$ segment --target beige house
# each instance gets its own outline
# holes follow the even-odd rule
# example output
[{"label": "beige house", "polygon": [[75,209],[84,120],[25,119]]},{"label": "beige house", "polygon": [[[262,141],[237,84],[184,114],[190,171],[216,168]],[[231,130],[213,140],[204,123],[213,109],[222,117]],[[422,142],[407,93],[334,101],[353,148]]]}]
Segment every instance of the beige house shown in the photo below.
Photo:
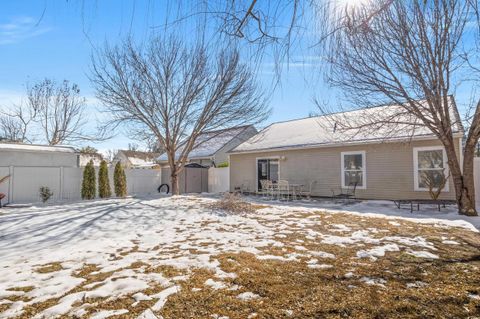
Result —
[{"label": "beige house", "polygon": [[[429,177],[438,182],[440,176],[449,176],[446,154],[440,142],[427,128],[416,125],[399,123],[414,123],[415,119],[405,114],[395,118],[398,123],[380,124],[366,127],[362,121],[368,120],[377,123],[382,118],[389,118],[402,108],[397,105],[390,105],[361,110],[275,123],[269,126],[230,152],[230,186],[231,192],[240,187],[253,192],[261,188],[260,180],[265,179],[273,181],[286,180],[293,184],[302,185],[307,189],[312,184],[312,196],[329,196],[356,183],[356,197],[367,199],[429,199],[428,186]],[[459,116],[456,112],[452,112],[452,118],[456,120],[453,127],[456,149],[461,160],[463,129]],[[454,199],[454,188],[450,177],[440,197],[444,199]]]}]

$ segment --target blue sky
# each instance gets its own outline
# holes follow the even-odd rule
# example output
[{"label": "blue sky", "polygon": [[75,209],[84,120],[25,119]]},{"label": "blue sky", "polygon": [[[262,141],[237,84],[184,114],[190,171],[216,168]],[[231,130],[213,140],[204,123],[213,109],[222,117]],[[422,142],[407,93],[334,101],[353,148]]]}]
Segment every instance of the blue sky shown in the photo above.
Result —
[{"label": "blue sky", "polygon": [[[25,83],[37,81],[46,77],[58,80],[67,79],[80,85],[83,94],[89,101],[89,116],[95,118],[98,106],[94,98],[95,92],[88,79],[91,52],[94,48],[102,45],[104,41],[115,42],[130,34],[140,40],[147,38],[156,24],[161,23],[168,9],[159,5],[161,1],[141,1],[134,5],[131,0],[83,1],[18,1],[1,1],[0,10],[0,108],[19,101],[25,90]],[[282,81],[273,94],[269,103],[273,110],[271,118],[265,123],[307,116],[309,112],[316,110],[311,100],[314,92],[327,92],[322,86],[314,91],[304,78],[305,70],[311,68],[311,64],[296,58],[282,74]],[[124,148],[131,142],[126,136],[125,132],[119,132],[118,136],[111,140],[93,145],[99,149]],[[259,78],[265,87],[270,87],[273,76],[273,63],[266,60],[260,68]]]},{"label": "blue sky", "polygon": [[[67,79],[80,85],[83,94],[88,100],[88,115],[93,128],[96,119],[106,115],[96,112],[101,107],[95,99],[95,92],[88,79],[91,54],[95,47],[101,47],[105,41],[114,43],[127,36],[131,36],[140,41],[147,39],[154,32],[162,32],[153,27],[163,23],[166,17],[171,18],[173,9],[166,6],[167,1],[141,0],[86,0],[82,1],[50,0],[17,0],[13,1],[2,1],[0,5],[0,107],[4,108],[20,100],[25,91],[25,83],[38,81],[46,77],[60,81]],[[315,66],[319,59],[304,52],[294,52],[288,67],[283,69],[280,83],[271,97],[269,104],[273,111],[271,117],[264,125],[272,122],[304,117],[317,110],[312,101],[314,96],[335,105],[339,102],[339,94],[324,84],[316,74],[319,70]],[[89,144],[101,150],[126,148],[131,140],[127,139],[128,132],[119,131],[117,137],[103,143]],[[274,78],[274,62],[265,59],[259,69],[259,78],[264,87],[269,88]],[[459,87],[456,97],[460,110],[469,100],[469,91]]]}]

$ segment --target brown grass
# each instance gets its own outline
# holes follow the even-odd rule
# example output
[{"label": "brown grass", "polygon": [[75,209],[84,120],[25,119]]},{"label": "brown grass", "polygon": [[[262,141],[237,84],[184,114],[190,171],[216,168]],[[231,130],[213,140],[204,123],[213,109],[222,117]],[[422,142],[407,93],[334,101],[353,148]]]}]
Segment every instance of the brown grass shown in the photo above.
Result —
[{"label": "brown grass", "polygon": [[36,269],[35,271],[39,273],[49,273],[59,271],[64,269],[61,264],[62,263],[57,262],[53,262],[42,266]]},{"label": "brown grass", "polygon": [[242,199],[241,195],[234,193],[225,193],[223,198],[207,206],[215,210],[220,210],[228,213],[235,214],[239,214],[252,213],[259,209],[269,207],[262,205],[255,205],[245,201]]},{"label": "brown grass", "polygon": [[[170,296],[164,307],[157,315],[167,318],[211,318],[215,314],[232,318],[246,318],[254,313],[258,318],[480,318],[480,300],[469,298],[469,294],[480,295],[480,235],[460,228],[448,228],[410,222],[405,220],[395,220],[400,226],[391,225],[388,219],[370,218],[348,214],[307,213],[300,211],[292,211],[281,220],[262,219],[261,213],[257,217],[258,222],[278,230],[277,235],[282,234],[281,225],[289,225],[288,230],[293,231],[274,238],[282,243],[282,247],[269,246],[262,249],[264,254],[282,256],[292,253],[306,254],[310,251],[322,251],[335,254],[335,259],[304,256],[299,256],[296,261],[260,260],[250,253],[223,253],[210,258],[218,260],[223,271],[236,274],[236,278],[218,279],[210,270],[199,268],[186,270],[164,265],[152,266],[145,260],[139,260],[126,267],[139,272],[160,273],[168,279],[181,275],[188,275],[188,279],[174,281],[182,287],[179,293]],[[414,237],[422,236],[435,245],[439,259],[433,260],[413,257],[403,248],[398,252],[389,252],[375,261],[365,258],[356,258],[356,251],[377,246],[361,243],[343,247],[322,243],[320,238],[309,237],[309,230],[324,234],[339,236],[349,236],[353,231],[371,229],[369,236],[379,238],[390,236]],[[82,300],[83,304],[90,303],[91,307],[87,309],[86,318],[101,310],[128,309],[129,313],[114,318],[135,318],[154,304],[157,300],[143,301],[135,305],[133,297],[129,295],[117,299],[99,298]],[[66,294],[86,290],[85,285],[104,281],[116,272],[102,272],[96,265],[86,264],[72,275],[86,279],[83,283]],[[18,318],[30,318],[41,311],[58,303],[59,297],[26,307],[24,313]],[[334,266],[327,269],[313,269],[308,267],[307,260],[317,258],[319,263]],[[215,290],[204,284],[207,279],[224,282],[226,288]],[[142,292],[148,296],[163,291],[165,287],[154,285]],[[260,297],[250,300],[241,300],[236,296],[245,292],[252,292]],[[44,272],[58,271],[59,262],[41,266]],[[382,286],[365,284],[364,277],[385,281]],[[457,241],[461,245],[449,245],[442,243],[442,236]],[[347,225],[351,230],[341,232],[333,224]],[[29,292],[34,287],[15,287],[11,290]],[[212,246],[216,242],[198,243],[197,248]],[[133,247],[121,253],[133,253],[138,251],[138,247]],[[312,221],[307,227],[302,227],[298,221]],[[158,246],[159,254],[172,250]],[[190,249],[190,254],[202,254],[202,250]],[[0,305],[0,312],[8,309],[8,305]],[[21,296],[12,296],[13,300],[23,300]],[[304,246],[308,251],[300,251],[297,246]],[[417,287],[407,288],[408,284],[417,283]],[[210,221],[202,227],[212,227]]]}]

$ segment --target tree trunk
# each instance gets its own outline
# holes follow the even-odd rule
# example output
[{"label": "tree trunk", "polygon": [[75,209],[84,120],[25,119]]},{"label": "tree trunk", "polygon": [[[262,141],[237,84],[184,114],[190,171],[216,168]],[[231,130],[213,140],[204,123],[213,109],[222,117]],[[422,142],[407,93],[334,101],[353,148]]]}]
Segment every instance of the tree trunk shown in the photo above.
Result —
[{"label": "tree trunk", "polygon": [[180,193],[179,182],[178,177],[178,173],[176,170],[176,169],[171,171],[171,185],[172,189],[171,194],[174,195],[179,195]]},{"label": "tree trunk", "polygon": [[475,197],[474,172],[474,159],[475,145],[466,145],[464,150],[463,169],[463,173],[462,186],[459,199],[457,194],[457,200],[459,204],[459,213],[464,215],[473,216],[477,216]]},{"label": "tree trunk", "polygon": [[470,149],[465,145],[463,164],[463,173],[455,151],[455,147],[454,143],[444,143],[448,159],[448,164],[453,181],[458,209],[459,214],[471,216],[477,216],[475,204],[474,176],[473,167],[473,154],[474,148]]}]

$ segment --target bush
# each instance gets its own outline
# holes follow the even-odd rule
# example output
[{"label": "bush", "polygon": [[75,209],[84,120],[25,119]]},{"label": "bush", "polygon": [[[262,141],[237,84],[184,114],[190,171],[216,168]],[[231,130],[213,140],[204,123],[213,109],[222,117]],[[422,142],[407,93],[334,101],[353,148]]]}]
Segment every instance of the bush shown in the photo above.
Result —
[{"label": "bush", "polygon": [[41,186],[43,187],[40,187],[39,191],[42,202],[45,203],[53,196],[53,192],[50,189],[50,188],[46,186]]},{"label": "bush", "polygon": [[98,176],[98,181],[99,197],[102,198],[109,198],[111,195],[111,191],[109,182],[107,161],[103,160],[101,162],[99,171]]},{"label": "bush", "polygon": [[256,207],[249,203],[244,201],[239,194],[231,193],[226,193],[222,199],[218,201],[211,205],[211,208],[225,211],[231,213],[251,213],[256,211]]},{"label": "bush", "polygon": [[83,173],[83,179],[82,184],[81,195],[82,199],[94,199],[96,195],[95,171],[94,167],[93,162],[91,159],[88,164],[85,167]]},{"label": "bush", "polygon": [[127,195],[127,190],[126,177],[125,172],[120,162],[116,162],[118,163],[115,165],[114,176],[114,185],[115,193],[117,197],[126,197]]},{"label": "bush", "polygon": [[224,162],[219,164],[218,163],[217,168],[222,168],[229,167],[229,163],[228,162]]}]

